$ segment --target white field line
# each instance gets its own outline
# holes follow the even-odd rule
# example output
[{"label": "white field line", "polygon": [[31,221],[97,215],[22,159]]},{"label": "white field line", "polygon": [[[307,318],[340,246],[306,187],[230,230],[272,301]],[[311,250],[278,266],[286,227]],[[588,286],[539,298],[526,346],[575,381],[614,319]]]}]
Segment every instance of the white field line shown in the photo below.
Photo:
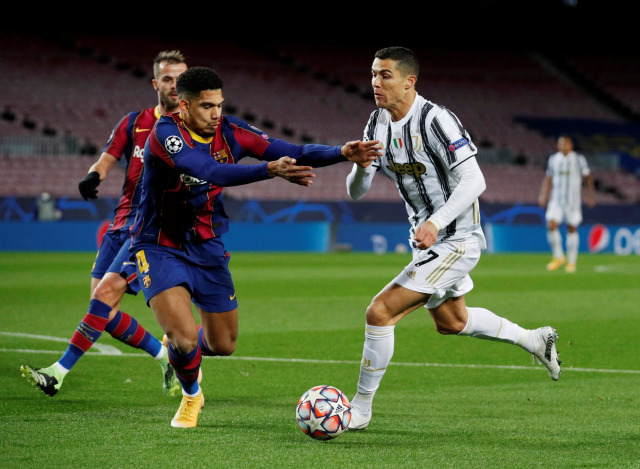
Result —
[{"label": "white field line", "polygon": [[[218,357],[203,356],[203,359],[209,359],[243,361],[324,364],[359,365],[360,361],[350,360],[330,360],[295,358],[257,357],[244,357],[240,356]],[[419,367],[429,367],[483,369],[536,370],[534,371],[545,370],[542,366],[493,365],[477,364],[464,364],[401,362],[391,362],[390,366]],[[132,357],[136,358],[149,356],[144,353],[127,353],[107,345],[93,344],[92,348],[98,351],[87,351],[85,355]],[[563,371],[594,373],[633,374],[640,374],[640,370],[608,369],[598,369],[575,367],[564,367]],[[0,331],[0,335],[12,336],[68,343],[69,338],[62,338],[29,334],[6,332]],[[0,348],[0,353],[11,353],[62,354],[63,350],[19,349]]]}]

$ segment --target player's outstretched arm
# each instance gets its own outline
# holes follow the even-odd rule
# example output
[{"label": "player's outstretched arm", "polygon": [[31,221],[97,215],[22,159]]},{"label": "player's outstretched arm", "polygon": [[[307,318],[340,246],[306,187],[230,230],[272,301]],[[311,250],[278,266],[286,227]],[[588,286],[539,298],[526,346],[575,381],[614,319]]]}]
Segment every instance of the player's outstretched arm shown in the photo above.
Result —
[{"label": "player's outstretched arm", "polygon": [[279,159],[268,163],[269,177],[280,177],[292,183],[304,186],[310,186],[315,175],[312,171],[313,168],[309,166],[296,166],[296,160],[287,156],[284,156]]},{"label": "player's outstretched arm", "polygon": [[359,140],[354,140],[344,144],[340,149],[340,153],[348,160],[356,164],[361,167],[365,168],[378,159],[379,156],[382,156],[382,146],[378,140],[372,140],[367,142],[363,142]]},{"label": "player's outstretched arm", "polygon": [[369,141],[363,142],[358,140],[356,141],[350,141],[341,147],[341,154],[348,160],[364,168],[368,166],[375,161],[376,161],[379,156],[382,156],[382,146],[379,141]]}]

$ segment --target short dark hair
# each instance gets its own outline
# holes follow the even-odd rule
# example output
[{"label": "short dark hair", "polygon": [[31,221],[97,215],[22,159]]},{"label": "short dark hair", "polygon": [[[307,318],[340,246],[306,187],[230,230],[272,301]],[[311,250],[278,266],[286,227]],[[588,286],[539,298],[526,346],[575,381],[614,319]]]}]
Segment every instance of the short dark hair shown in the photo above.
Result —
[{"label": "short dark hair", "polygon": [[155,57],[153,65],[153,70],[154,78],[158,78],[160,71],[160,65],[162,62],[166,62],[169,64],[178,64],[182,63],[186,64],[186,60],[184,55],[178,50],[165,50],[167,51],[162,51]]},{"label": "short dark hair", "polygon": [[179,76],[176,83],[177,92],[180,99],[187,98],[192,98],[200,95],[203,90],[222,90],[223,86],[222,78],[213,70],[209,68],[200,66],[195,66],[188,69]]},{"label": "short dark hair", "polygon": [[390,59],[396,62],[396,67],[406,76],[410,75],[419,76],[419,63],[413,51],[403,47],[395,46],[381,49],[376,52],[375,58],[382,60]]}]

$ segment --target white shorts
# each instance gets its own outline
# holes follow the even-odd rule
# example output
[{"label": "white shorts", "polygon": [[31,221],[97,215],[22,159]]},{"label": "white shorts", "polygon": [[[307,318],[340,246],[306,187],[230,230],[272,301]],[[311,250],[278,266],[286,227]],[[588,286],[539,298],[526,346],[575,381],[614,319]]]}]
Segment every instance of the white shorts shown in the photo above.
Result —
[{"label": "white shorts", "polygon": [[580,206],[572,206],[559,204],[550,202],[548,205],[545,216],[547,221],[548,222],[552,221],[558,224],[565,222],[569,225],[576,227],[580,225],[582,221],[582,211]]},{"label": "white shorts", "polygon": [[437,242],[430,248],[426,250],[414,250],[414,255],[412,260],[394,280],[395,283],[410,290],[431,295],[425,306],[429,309],[435,308],[450,297],[460,297],[473,289],[473,282],[469,274],[479,261],[481,255],[482,247],[480,237],[473,236],[464,241],[451,241]]}]

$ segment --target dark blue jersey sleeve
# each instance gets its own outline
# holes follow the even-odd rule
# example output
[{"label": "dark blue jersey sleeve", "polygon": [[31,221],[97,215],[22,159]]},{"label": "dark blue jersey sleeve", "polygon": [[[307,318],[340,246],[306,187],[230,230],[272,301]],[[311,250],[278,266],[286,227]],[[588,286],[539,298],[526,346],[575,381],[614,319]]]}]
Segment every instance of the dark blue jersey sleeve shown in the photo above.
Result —
[{"label": "dark blue jersey sleeve", "polygon": [[196,148],[185,148],[180,153],[179,158],[173,158],[177,169],[184,173],[221,187],[227,187],[247,184],[258,181],[269,179],[267,163],[248,165],[226,164],[220,163],[213,158],[208,154]]},{"label": "dark blue jersey sleeve", "polygon": [[328,146],[316,144],[299,145],[295,145],[279,139],[273,139],[265,151],[264,155],[264,159],[271,160],[275,160],[283,156],[289,156],[297,161],[297,165],[305,165],[315,167],[320,167],[332,165],[341,162],[347,161],[345,157],[341,155],[341,146]]}]

